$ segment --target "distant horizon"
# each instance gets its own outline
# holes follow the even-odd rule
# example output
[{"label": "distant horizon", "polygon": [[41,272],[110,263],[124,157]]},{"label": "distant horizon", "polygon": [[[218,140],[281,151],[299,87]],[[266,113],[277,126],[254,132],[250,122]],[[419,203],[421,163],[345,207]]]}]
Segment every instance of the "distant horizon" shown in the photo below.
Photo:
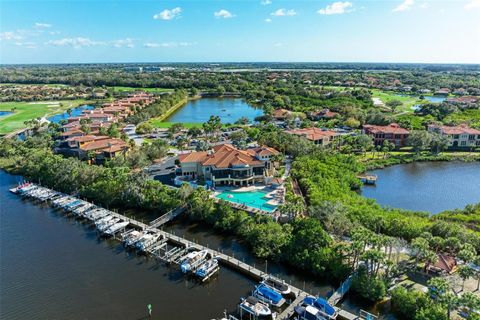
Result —
[{"label": "distant horizon", "polygon": [[103,64],[107,65],[109,64],[113,65],[118,64],[160,64],[221,64],[225,65],[232,64],[356,64],[360,65],[364,64],[393,65],[457,65],[476,66],[480,66],[480,62],[476,63],[454,62],[399,62],[377,61],[114,61],[110,62],[43,62],[21,63],[0,63],[0,66],[32,65],[88,65]]},{"label": "distant horizon", "polygon": [[401,0],[379,1],[355,0],[260,0],[240,1],[214,0],[112,1],[1,0],[0,21],[0,64],[140,63],[154,61],[185,63],[246,61],[245,62],[289,62],[347,63],[480,64],[480,45],[473,39],[480,39],[480,0]]}]

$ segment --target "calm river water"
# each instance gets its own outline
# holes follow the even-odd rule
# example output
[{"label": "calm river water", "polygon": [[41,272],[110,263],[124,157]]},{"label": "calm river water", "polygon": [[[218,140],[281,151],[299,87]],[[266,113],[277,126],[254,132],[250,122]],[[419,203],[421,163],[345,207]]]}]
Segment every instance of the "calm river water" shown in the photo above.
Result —
[{"label": "calm river water", "polygon": [[262,109],[252,107],[246,103],[243,99],[237,98],[204,98],[190,101],[167,119],[165,120],[171,122],[194,123],[202,123],[207,121],[212,115],[221,117],[222,123],[233,123],[242,117],[246,117],[252,122],[254,121],[255,117],[263,115]]},{"label": "calm river water", "polygon": [[480,162],[422,162],[407,164],[397,165],[383,169],[372,171],[378,178],[376,186],[365,186],[362,190],[362,196],[376,199],[381,205],[398,208],[436,213],[457,208],[463,208],[468,204],[480,202]]},{"label": "calm river water", "polygon": [[[7,191],[22,178],[0,172],[0,319],[143,319],[147,316],[146,305],[150,303],[153,307],[153,319],[204,320],[220,317],[225,309],[230,312],[234,312],[241,297],[246,297],[256,284],[244,276],[223,267],[217,277],[202,285],[182,275],[178,268],[165,266],[127,252],[118,241],[99,239],[94,229],[83,223],[67,218],[61,213],[50,208],[26,201]],[[326,295],[334,287],[326,281],[315,281],[310,277],[279,264],[254,258],[246,245],[234,237],[220,234],[205,226],[179,221],[164,229],[215,249],[219,249],[274,274],[314,294]],[[356,312],[360,309],[361,302],[349,296],[341,305],[345,309]],[[382,309],[362,306],[366,310],[377,311]],[[139,214],[144,219],[151,219],[151,215]]]}]

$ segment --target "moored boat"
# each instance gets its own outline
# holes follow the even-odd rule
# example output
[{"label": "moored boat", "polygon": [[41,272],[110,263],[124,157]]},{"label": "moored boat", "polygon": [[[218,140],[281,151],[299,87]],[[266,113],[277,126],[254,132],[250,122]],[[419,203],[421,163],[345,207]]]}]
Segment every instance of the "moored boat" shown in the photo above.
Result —
[{"label": "moored boat", "polygon": [[281,307],[285,302],[285,300],[280,293],[273,288],[263,283],[259,284],[253,292],[253,296],[275,307]]},{"label": "moored boat", "polygon": [[319,310],[316,308],[310,305],[299,305],[294,308],[294,310],[297,315],[296,319],[301,320],[327,320],[327,318],[323,317]]},{"label": "moored boat", "polygon": [[207,250],[202,250],[200,251],[193,251],[187,254],[184,258],[180,266],[181,269],[183,273],[186,273],[191,271],[203,261],[206,257],[208,253]]},{"label": "moored boat", "polygon": [[271,315],[272,313],[268,305],[261,301],[259,299],[252,296],[249,296],[249,297],[245,299],[241,302],[239,306],[241,310],[245,311],[250,314],[256,317],[267,316]]},{"label": "moored boat", "polygon": [[326,299],[319,297],[318,298],[312,297],[306,297],[303,302],[305,306],[306,305],[312,306],[319,310],[320,313],[325,319],[332,320],[337,318],[338,314],[335,308],[331,305],[330,305]]},{"label": "moored boat", "polygon": [[214,258],[213,258],[206,261],[197,268],[195,272],[196,275],[201,278],[204,279],[210,276],[210,275],[218,270],[218,260]]},{"label": "moored boat", "polygon": [[282,294],[282,295],[286,295],[290,294],[291,290],[289,286],[285,283],[271,277],[267,277],[260,283],[263,283],[276,290]]}]

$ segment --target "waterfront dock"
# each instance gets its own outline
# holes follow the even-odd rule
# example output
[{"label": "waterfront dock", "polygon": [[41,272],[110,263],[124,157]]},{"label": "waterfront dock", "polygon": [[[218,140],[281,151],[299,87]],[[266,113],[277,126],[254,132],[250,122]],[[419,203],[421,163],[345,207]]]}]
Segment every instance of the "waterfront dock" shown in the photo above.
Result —
[{"label": "waterfront dock", "polygon": [[361,174],[356,177],[361,180],[364,184],[376,184],[377,179],[378,179],[377,175],[373,174],[369,174],[365,173],[366,174]]},{"label": "waterfront dock", "polygon": [[[96,209],[104,211],[109,215],[123,221],[128,222],[128,226],[143,231],[147,230],[156,232],[160,235],[159,240],[151,245],[145,252],[156,258],[164,261],[168,263],[179,263],[179,261],[189,250],[207,250],[211,257],[217,259],[220,264],[243,274],[256,281],[262,281],[266,276],[279,282],[285,282],[257,268],[224,253],[193,242],[184,238],[159,229],[155,226],[160,226],[169,221],[185,210],[185,208],[174,210],[160,217],[161,219],[154,220],[155,223],[148,224],[128,217],[116,212],[103,209]],[[277,315],[278,320],[289,319],[293,316],[295,307],[303,302],[304,298],[312,295],[307,292],[291,285],[289,285],[292,293],[295,293],[295,300],[290,303],[284,310]],[[67,202],[75,202],[89,203],[70,196],[59,193],[44,187],[38,187],[42,189],[42,193],[52,195],[51,199],[59,195],[69,199]],[[357,316],[347,311],[336,308],[340,319],[350,320],[361,319]],[[168,250],[167,242],[175,246],[174,248]],[[12,193],[19,190],[11,189]],[[340,299],[335,299],[335,305]],[[163,255],[158,253],[164,251]]]}]

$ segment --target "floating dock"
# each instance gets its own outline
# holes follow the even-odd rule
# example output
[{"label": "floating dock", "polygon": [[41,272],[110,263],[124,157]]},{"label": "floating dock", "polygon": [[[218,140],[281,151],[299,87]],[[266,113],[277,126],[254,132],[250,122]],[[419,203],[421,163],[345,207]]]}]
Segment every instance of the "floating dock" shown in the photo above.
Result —
[{"label": "floating dock", "polygon": [[[95,207],[105,211],[110,215],[128,223],[136,229],[145,230],[153,230],[161,235],[160,240],[151,245],[146,252],[151,255],[168,263],[179,263],[181,258],[191,250],[207,250],[210,256],[215,258],[221,264],[244,274],[252,279],[259,281],[263,280],[267,276],[280,282],[284,282],[283,281],[231,256],[198,244],[191,241],[156,228],[151,225],[102,208]],[[37,193],[30,192],[34,198],[39,195],[48,196],[44,201],[55,198],[58,206],[67,205],[75,201],[80,201],[85,205],[90,205],[94,207],[92,204],[65,194],[60,193],[50,189],[32,184],[31,189],[38,189]],[[303,299],[310,294],[300,289],[290,285],[291,291],[295,294],[296,298],[287,308],[277,315],[277,319],[282,320],[289,319],[294,313],[294,307],[303,302]],[[361,319],[362,318],[342,309],[336,308],[339,314],[339,318],[347,320]],[[167,242],[177,246],[168,250]],[[15,193],[19,191],[16,187],[10,190]],[[169,217],[174,216],[171,212]],[[164,254],[158,252],[163,250]],[[125,233],[124,229],[121,234]],[[29,196],[29,194],[24,195]]]}]

